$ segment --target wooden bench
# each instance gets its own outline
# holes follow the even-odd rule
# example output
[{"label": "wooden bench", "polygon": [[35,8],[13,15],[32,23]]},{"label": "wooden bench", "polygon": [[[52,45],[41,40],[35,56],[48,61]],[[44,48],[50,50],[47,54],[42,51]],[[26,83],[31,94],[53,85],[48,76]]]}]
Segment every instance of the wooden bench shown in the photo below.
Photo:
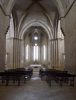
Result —
[{"label": "wooden bench", "polygon": [[47,82],[51,87],[51,81],[54,80],[57,84],[58,82],[60,86],[63,86],[63,83],[71,84],[69,85],[74,87],[74,82],[76,75],[68,73],[67,71],[64,71],[52,69],[45,69],[47,70],[40,69],[39,74],[42,80],[42,77],[46,76],[46,80]]},{"label": "wooden bench", "polygon": [[42,77],[47,75],[47,73],[48,69],[46,68],[41,68],[39,71],[39,75],[42,79]]},{"label": "wooden bench", "polygon": [[20,86],[20,81],[23,80],[24,80],[24,83],[26,81],[26,77],[29,78],[31,78],[33,71],[32,69],[25,70],[19,69],[9,69],[11,70],[7,70],[3,72],[0,72],[0,76],[3,84],[5,81],[7,87],[8,85],[10,80],[12,80],[14,84],[17,80],[18,83],[18,86]]},{"label": "wooden bench", "polygon": [[68,83],[72,86],[74,87],[74,82],[76,75],[68,73],[67,71],[53,70],[48,70],[46,76],[47,74],[46,80],[48,84],[50,84],[51,87],[51,81],[54,80],[57,84],[58,82],[60,86],[63,86],[63,83],[67,83],[68,85]]}]

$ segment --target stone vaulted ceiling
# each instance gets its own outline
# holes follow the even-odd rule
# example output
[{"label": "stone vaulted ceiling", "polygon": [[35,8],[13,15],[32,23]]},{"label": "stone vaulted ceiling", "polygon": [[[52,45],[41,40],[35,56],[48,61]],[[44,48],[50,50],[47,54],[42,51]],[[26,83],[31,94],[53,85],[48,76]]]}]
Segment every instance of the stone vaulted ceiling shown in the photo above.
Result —
[{"label": "stone vaulted ceiling", "polygon": [[[46,27],[46,29],[48,28],[47,32],[48,30],[52,30],[48,32],[52,32],[53,34],[55,26],[57,27],[56,24],[57,26],[57,21],[59,17],[60,13],[59,12],[58,6],[61,5],[61,0],[6,0],[9,1],[5,10],[7,13],[7,14],[12,11],[13,18],[14,22],[15,31],[17,31],[14,33],[18,33],[23,32],[23,31],[26,27],[24,26],[28,26],[30,27],[32,26],[32,24],[30,23],[33,23],[35,22],[33,21],[38,22],[34,24],[37,25],[37,23],[39,27],[38,21],[40,24],[41,22],[41,27],[45,26],[44,27],[44,30]],[[2,4],[3,5],[1,6],[6,5],[5,0],[0,0]],[[29,25],[28,24],[29,22]],[[31,24],[31,25],[31,26],[30,25]]]},{"label": "stone vaulted ceiling", "polygon": [[46,26],[47,24],[47,29],[48,27],[52,29],[53,32],[53,28],[55,24],[56,18],[58,18],[58,11],[56,6],[54,2],[54,0],[16,0],[16,2],[13,8],[13,16],[15,20],[13,20],[17,22],[15,22],[16,24],[17,29],[18,27],[18,34],[21,30],[22,28],[24,30],[23,26],[24,27],[28,22],[32,22],[33,24],[33,21],[38,21],[36,22],[40,21],[44,23]]}]

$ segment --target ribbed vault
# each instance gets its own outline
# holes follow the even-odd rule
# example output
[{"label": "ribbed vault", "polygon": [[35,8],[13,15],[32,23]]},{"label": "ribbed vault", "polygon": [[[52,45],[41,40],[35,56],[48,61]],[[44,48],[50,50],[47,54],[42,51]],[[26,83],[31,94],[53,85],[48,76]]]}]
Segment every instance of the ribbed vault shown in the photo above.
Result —
[{"label": "ribbed vault", "polygon": [[[48,5],[46,6],[50,9],[49,10],[51,9],[49,8],[51,4],[51,7],[55,8],[57,8],[61,16],[64,14],[64,5],[68,4],[67,3],[67,1],[65,0],[64,1],[60,0],[5,0],[7,1],[3,0],[0,0],[0,3],[6,13],[9,13],[7,14],[11,13],[12,9],[14,6],[15,4],[17,8],[18,6],[19,9],[23,8],[21,9],[26,9],[28,7],[29,8],[30,3],[31,5],[37,2],[39,2],[45,5]],[[20,5],[20,6],[19,7],[19,5]],[[54,7],[53,6],[54,4]]]},{"label": "ribbed vault", "polygon": [[[18,34],[19,38],[21,38],[22,40],[23,35],[28,28],[32,26],[39,26],[43,27],[46,31],[49,37],[49,39],[53,39],[55,27],[56,25],[56,18],[58,21],[59,14],[57,9],[53,1],[51,0],[51,3],[47,2],[46,4],[46,0],[44,0],[44,3],[43,0],[38,1],[34,0],[31,1],[31,0],[28,1],[26,0],[26,2],[24,1],[21,2],[20,0],[18,1],[16,1],[16,3],[13,9],[13,12],[17,12],[16,13],[18,19],[18,23],[17,28],[18,28],[18,32],[15,32]],[[25,4],[26,6],[23,5]],[[26,4],[27,3],[27,6]]]},{"label": "ribbed vault", "polygon": [[[17,34],[15,34],[15,36],[19,36],[18,33],[20,33],[21,28],[24,26],[25,22],[28,23],[28,21],[32,20],[31,21],[35,19],[36,20],[40,20],[44,19],[48,20],[44,23],[46,24],[51,28],[53,36],[55,34],[53,33],[55,29],[56,26],[57,28],[56,24],[56,22],[57,24],[56,19],[58,20],[60,16],[61,17],[65,15],[65,9],[64,9],[65,7],[63,6],[67,5],[67,2],[64,0],[64,2],[61,0],[5,0],[7,1],[1,0],[1,5],[3,8],[6,14],[7,15],[11,14],[13,11],[14,22],[16,26],[15,25],[15,30]],[[16,18],[15,16],[16,14]]]}]

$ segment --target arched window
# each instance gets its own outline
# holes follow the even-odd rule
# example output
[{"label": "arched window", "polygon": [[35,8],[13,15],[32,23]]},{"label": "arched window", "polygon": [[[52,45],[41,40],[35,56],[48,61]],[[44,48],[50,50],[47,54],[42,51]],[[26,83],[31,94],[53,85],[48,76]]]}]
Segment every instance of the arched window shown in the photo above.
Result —
[{"label": "arched window", "polygon": [[30,59],[29,58],[29,45],[27,45],[26,48],[26,60]]},{"label": "arched window", "polygon": [[39,49],[37,44],[35,44],[33,52],[34,52],[33,59],[34,57],[34,61],[38,61],[38,50],[39,52],[38,48]]},{"label": "arched window", "polygon": [[44,62],[46,59],[46,55],[47,57],[46,52],[46,47],[47,46],[43,45],[43,56]]}]

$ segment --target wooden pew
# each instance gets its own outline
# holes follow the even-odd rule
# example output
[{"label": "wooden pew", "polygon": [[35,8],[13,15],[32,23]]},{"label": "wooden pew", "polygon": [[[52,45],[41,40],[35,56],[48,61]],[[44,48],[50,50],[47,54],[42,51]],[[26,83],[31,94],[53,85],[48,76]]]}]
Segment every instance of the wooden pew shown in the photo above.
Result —
[{"label": "wooden pew", "polygon": [[5,81],[7,87],[8,85],[10,80],[14,81],[13,82],[13,83],[17,81],[18,82],[18,86],[20,86],[20,81],[23,80],[24,80],[25,83],[26,79],[26,76],[31,78],[33,71],[32,69],[26,70],[18,68],[19,69],[13,69],[7,70],[3,72],[0,72],[0,76],[3,84]]},{"label": "wooden pew", "polygon": [[63,83],[67,83],[68,85],[68,83],[72,86],[74,87],[74,82],[76,75],[68,73],[67,71],[53,70],[48,70],[47,72],[47,76],[46,80],[48,84],[50,84],[51,87],[51,81],[54,80],[57,84],[58,82],[60,86],[63,86]]},{"label": "wooden pew", "polygon": [[42,78],[46,76],[47,74],[48,69],[46,68],[41,68],[39,71],[39,75],[42,81]]},{"label": "wooden pew", "polygon": [[43,75],[44,76],[46,76],[46,80],[49,85],[51,86],[51,81],[54,80],[57,84],[58,82],[60,86],[63,86],[63,83],[71,84],[69,85],[74,87],[74,82],[76,75],[68,73],[67,71],[64,71],[52,69],[45,69],[47,70],[40,69],[39,73],[42,80]]}]

